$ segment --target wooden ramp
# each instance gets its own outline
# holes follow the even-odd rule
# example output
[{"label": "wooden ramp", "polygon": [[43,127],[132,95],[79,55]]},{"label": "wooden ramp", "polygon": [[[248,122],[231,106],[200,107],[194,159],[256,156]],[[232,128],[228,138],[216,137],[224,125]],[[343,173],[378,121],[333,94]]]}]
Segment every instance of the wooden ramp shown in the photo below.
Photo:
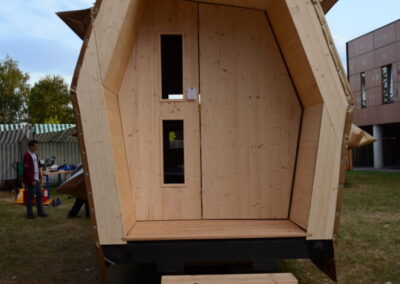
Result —
[{"label": "wooden ramp", "polygon": [[247,274],[225,275],[204,275],[182,276],[162,276],[162,284],[297,284],[298,282],[296,278],[290,273],[282,273],[278,274]]}]

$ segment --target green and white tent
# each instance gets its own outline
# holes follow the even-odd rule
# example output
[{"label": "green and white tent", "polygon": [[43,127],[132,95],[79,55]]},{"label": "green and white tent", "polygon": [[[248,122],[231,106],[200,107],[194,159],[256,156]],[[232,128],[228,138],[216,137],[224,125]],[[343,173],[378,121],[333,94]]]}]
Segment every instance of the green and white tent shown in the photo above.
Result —
[{"label": "green and white tent", "polygon": [[66,163],[71,164],[76,164],[80,163],[80,154],[77,140],[74,134],[76,131],[75,124],[38,124],[21,123],[17,124],[0,124],[0,187],[4,182],[4,180],[16,179],[16,171],[13,166],[16,162],[21,161],[22,156],[27,149],[27,142],[32,139],[38,140],[40,144],[38,154],[40,159],[43,160],[51,156],[55,156],[57,165],[61,165]]},{"label": "green and white tent", "polygon": [[21,123],[19,124],[0,124],[0,144],[12,144],[28,140],[34,139],[40,142],[45,142],[47,143],[52,142],[69,143],[76,142],[76,139],[73,135],[75,131],[75,124],[35,124]]}]

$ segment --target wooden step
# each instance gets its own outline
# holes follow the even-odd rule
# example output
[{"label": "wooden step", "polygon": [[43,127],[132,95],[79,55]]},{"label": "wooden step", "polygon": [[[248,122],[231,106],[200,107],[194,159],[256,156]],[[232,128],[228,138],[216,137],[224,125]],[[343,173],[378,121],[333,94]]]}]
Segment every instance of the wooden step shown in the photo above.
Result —
[{"label": "wooden step", "polygon": [[278,274],[253,274],[211,275],[203,275],[181,276],[162,276],[162,284],[298,284],[297,279],[290,273],[280,273]]},{"label": "wooden step", "polygon": [[234,239],[257,238],[274,238],[297,237],[306,237],[306,232],[289,220],[188,220],[186,221],[140,221],[135,223],[124,239],[126,241],[164,240],[188,240],[211,239]]}]

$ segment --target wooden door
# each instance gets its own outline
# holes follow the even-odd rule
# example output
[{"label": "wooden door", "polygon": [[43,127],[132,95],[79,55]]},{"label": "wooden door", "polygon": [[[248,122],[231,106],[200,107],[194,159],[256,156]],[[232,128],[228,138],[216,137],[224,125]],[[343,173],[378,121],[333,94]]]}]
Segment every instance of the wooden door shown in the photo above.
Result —
[{"label": "wooden door", "polygon": [[200,4],[199,11],[200,80],[201,96],[201,136],[202,158],[202,202],[204,219],[284,219],[288,217],[288,213],[300,119],[301,109],[288,73],[265,14],[263,11],[205,4]]},{"label": "wooden door", "polygon": [[198,78],[198,4],[180,0],[148,0],[146,5],[131,58],[124,78],[119,96],[121,114],[132,186],[135,198],[137,220],[170,220],[201,219],[201,196],[199,112],[198,100],[187,100],[188,88],[192,87],[192,93],[199,89]]}]

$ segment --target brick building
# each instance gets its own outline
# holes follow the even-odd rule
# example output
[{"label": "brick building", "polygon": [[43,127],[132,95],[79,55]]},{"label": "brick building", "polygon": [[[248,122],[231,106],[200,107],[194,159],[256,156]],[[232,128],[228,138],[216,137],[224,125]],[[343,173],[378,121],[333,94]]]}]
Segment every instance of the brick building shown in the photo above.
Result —
[{"label": "brick building", "polygon": [[354,123],[378,139],[374,144],[358,149],[353,152],[353,163],[355,167],[373,167],[377,168],[388,167],[400,167],[400,52],[400,20],[399,20],[352,40],[347,43],[347,63],[349,80],[355,96],[355,100]]}]

